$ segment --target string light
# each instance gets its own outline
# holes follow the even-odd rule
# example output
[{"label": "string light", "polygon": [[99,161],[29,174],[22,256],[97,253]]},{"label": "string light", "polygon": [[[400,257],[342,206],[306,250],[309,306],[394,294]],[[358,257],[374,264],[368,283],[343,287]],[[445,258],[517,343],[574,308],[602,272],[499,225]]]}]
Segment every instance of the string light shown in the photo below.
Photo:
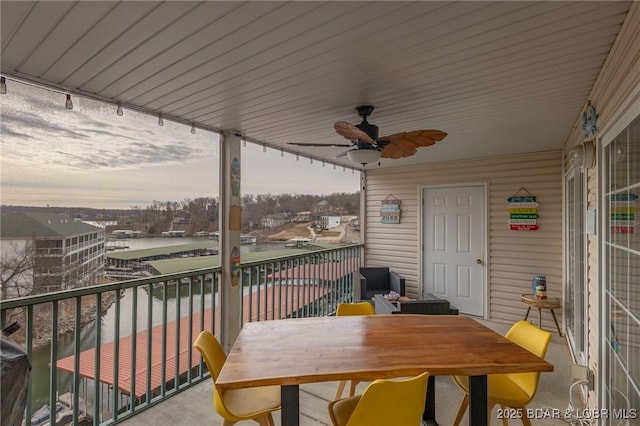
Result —
[{"label": "string light", "polygon": [[281,149],[281,153],[280,157],[284,157],[284,151],[285,150]]},{"label": "string light", "polygon": [[334,162],[333,164],[333,170],[337,169],[336,168],[336,164]]},{"label": "string light", "polygon": [[243,139],[242,142],[242,146],[246,148],[247,147],[247,143],[246,139]]},{"label": "string light", "polygon": [[123,107],[121,103],[118,103],[116,112],[118,116],[123,116],[124,112],[123,111]]},{"label": "string light", "polygon": [[6,94],[7,92],[6,80],[4,76],[3,76],[1,77],[0,78],[0,94]]},{"label": "string light", "polygon": [[164,121],[161,113],[160,115],[159,113],[158,118],[158,123],[157,123],[160,127],[164,126]]},{"label": "string light", "polygon": [[195,123],[193,123],[191,129],[191,134],[195,134],[196,132],[196,128]]},{"label": "string light", "polygon": [[314,158],[310,157],[310,164],[313,164],[313,159]]},{"label": "string light", "polygon": [[322,163],[322,167],[325,167],[325,161],[323,158]]},{"label": "string light", "polygon": [[263,153],[266,153],[267,152],[267,148],[265,143],[263,143]]},{"label": "string light", "polygon": [[296,153],[296,161],[299,161],[299,153]]},{"label": "string light", "polygon": [[70,94],[66,94],[66,98],[65,105],[66,109],[72,110],[73,108],[73,103]]},{"label": "string light", "polygon": [[343,172],[346,172],[346,166],[343,166]]}]

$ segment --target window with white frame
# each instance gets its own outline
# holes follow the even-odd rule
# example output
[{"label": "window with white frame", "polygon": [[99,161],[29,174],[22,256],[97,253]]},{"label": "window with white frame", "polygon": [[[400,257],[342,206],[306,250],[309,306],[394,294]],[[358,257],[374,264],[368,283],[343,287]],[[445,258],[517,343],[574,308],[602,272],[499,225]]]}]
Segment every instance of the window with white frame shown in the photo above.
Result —
[{"label": "window with white frame", "polygon": [[585,287],[586,283],[585,276],[585,253],[584,246],[585,242],[584,221],[584,172],[582,168],[573,168],[566,174],[566,186],[565,190],[566,198],[566,263],[564,313],[567,337],[576,363],[586,364],[585,345],[585,330],[586,294]]},{"label": "window with white frame", "polygon": [[[602,398],[604,405],[612,415],[608,424],[633,424],[639,419],[630,420],[634,413],[638,417],[640,406],[640,229],[638,225],[637,211],[640,204],[640,117],[636,117],[626,128],[604,147],[604,244],[605,279],[604,288],[604,321],[606,341],[604,350],[605,358],[605,369]],[[624,423],[624,413],[631,414],[626,417],[632,423]]]}]

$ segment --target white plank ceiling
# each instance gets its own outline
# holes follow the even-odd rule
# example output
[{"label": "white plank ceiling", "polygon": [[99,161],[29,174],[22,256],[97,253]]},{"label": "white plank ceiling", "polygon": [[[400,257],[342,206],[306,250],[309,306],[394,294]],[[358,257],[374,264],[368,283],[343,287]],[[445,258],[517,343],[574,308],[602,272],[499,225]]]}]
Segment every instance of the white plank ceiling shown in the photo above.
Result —
[{"label": "white plank ceiling", "polygon": [[[418,149],[418,155],[400,160],[382,159],[383,167],[559,149],[576,126],[591,89],[626,16],[629,2],[369,2],[261,1],[249,2],[55,1],[30,2],[1,0],[1,72],[8,80],[19,79],[115,103],[209,129],[237,132],[252,141],[330,162],[346,148],[334,147],[301,148],[288,143],[344,143],[331,127],[335,121],[361,122],[353,107],[369,103],[377,108],[368,121],[379,126],[381,135],[420,129],[441,129],[450,135],[437,145]],[[352,166],[344,156],[336,162]]]}]

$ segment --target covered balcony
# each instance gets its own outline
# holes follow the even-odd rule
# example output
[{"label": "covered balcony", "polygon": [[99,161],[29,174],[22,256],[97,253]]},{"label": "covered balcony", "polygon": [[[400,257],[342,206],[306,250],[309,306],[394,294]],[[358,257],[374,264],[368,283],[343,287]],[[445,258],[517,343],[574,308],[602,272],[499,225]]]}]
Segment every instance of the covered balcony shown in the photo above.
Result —
[{"label": "covered balcony", "polygon": [[[566,410],[572,388],[575,407],[585,407],[585,413],[625,413],[627,419],[589,419],[590,424],[632,424],[640,405],[640,245],[635,220],[640,164],[639,122],[640,110],[640,5],[636,2],[89,2],[0,2],[2,99],[11,95],[12,85],[25,84],[46,88],[70,109],[78,99],[98,100],[113,114],[133,112],[184,125],[185,133],[210,131],[219,137],[219,178],[221,239],[218,267],[1,302],[3,327],[10,309],[22,308],[28,352],[36,305],[46,306],[54,319],[49,328],[54,341],[43,365],[48,369],[46,402],[54,406],[59,394],[69,388],[74,402],[97,423],[151,424],[179,413],[198,423],[221,421],[214,413],[206,368],[190,345],[199,329],[214,331],[228,352],[246,321],[333,314],[336,304],[353,296],[350,272],[360,266],[387,266],[406,278],[406,296],[419,299],[430,293],[448,300],[461,311],[501,333],[525,315],[521,295],[530,293],[533,276],[545,275],[547,296],[559,299],[558,318],[563,337],[555,333],[549,355],[556,371],[543,374],[539,394],[530,407]],[[255,261],[239,258],[233,249],[240,245],[242,145],[247,142],[318,167],[349,169],[360,174],[360,244]],[[99,325],[87,336],[73,333],[75,352],[62,355],[56,350],[58,309],[81,313],[84,299],[97,310],[105,297],[114,297],[113,336],[103,336]],[[303,424],[327,424],[326,405],[336,383],[302,387]],[[444,425],[452,420],[460,393],[445,376],[437,378],[437,420]],[[152,307],[147,318],[123,320],[122,311],[143,304]],[[169,308],[167,294],[183,292],[185,303]],[[556,330],[551,316],[543,310],[542,328]],[[534,420],[538,424],[561,424],[565,419],[554,418]],[[94,351],[81,354],[85,337]],[[143,335],[123,345],[121,337]],[[282,166],[274,160],[263,171]],[[107,352],[94,350],[109,341]],[[81,389],[92,399],[80,401]],[[158,356],[159,371],[150,368]],[[3,130],[3,139],[17,134]],[[28,406],[28,417],[39,407]],[[74,422],[82,420],[76,408]]]}]

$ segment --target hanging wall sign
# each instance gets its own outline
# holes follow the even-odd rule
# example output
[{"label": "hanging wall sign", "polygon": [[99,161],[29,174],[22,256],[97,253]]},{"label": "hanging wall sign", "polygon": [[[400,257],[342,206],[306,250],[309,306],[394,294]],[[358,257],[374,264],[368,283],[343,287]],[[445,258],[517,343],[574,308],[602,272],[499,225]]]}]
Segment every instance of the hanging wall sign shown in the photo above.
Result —
[{"label": "hanging wall sign", "polygon": [[583,112],[582,119],[583,134],[585,138],[587,138],[594,134],[597,130],[597,123],[598,115],[594,106],[592,106],[589,100],[586,110]]},{"label": "hanging wall sign", "polygon": [[635,223],[636,203],[639,197],[635,194],[631,193],[621,193],[611,195],[611,214],[610,220],[611,232],[615,233],[630,234],[635,234]]},{"label": "hanging wall sign", "polygon": [[386,224],[400,224],[400,207],[401,201],[396,198],[392,195],[388,195],[385,199],[381,201],[381,210],[380,208],[381,223]]},{"label": "hanging wall sign", "polygon": [[240,162],[237,157],[232,159],[231,166],[230,178],[231,184],[231,192],[233,197],[239,197],[240,193],[241,181],[241,177]]},{"label": "hanging wall sign", "polygon": [[238,286],[240,281],[240,272],[241,256],[240,251],[237,246],[232,248],[230,259],[231,281],[232,288]]},{"label": "hanging wall sign", "polygon": [[[531,196],[525,188],[521,188],[517,193],[512,196],[507,198],[509,205],[508,212],[510,216],[509,221],[510,230],[523,231],[535,231],[539,229],[537,222],[539,216],[537,210],[538,204],[535,196]],[[527,194],[522,194],[523,192]]]}]

